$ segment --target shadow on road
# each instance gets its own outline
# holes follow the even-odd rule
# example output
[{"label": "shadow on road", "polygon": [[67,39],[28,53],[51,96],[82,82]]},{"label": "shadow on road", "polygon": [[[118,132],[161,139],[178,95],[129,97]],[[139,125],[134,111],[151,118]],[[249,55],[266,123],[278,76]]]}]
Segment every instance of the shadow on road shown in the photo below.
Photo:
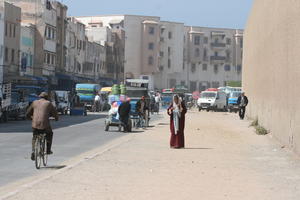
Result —
[{"label": "shadow on road", "polygon": [[212,150],[214,148],[185,148],[183,149],[190,150]]},{"label": "shadow on road", "polygon": [[43,169],[48,170],[46,169],[54,170],[58,170],[66,167],[66,165],[54,165],[52,166],[48,166],[40,168],[41,169]]},{"label": "shadow on road", "polygon": [[[80,124],[99,119],[104,118],[107,116],[103,114],[93,114],[95,113],[84,116],[60,116],[59,121],[57,121],[51,120],[51,124],[53,129],[56,129],[70,126]],[[31,123],[32,122],[28,120],[26,121],[10,121],[6,123],[0,123],[0,134],[3,133],[25,133],[32,132]]]}]

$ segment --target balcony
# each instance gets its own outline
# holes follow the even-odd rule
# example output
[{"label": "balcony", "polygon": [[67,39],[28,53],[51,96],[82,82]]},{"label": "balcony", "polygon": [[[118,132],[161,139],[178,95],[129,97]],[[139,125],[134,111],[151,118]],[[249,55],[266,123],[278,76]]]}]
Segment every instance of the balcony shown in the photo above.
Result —
[{"label": "balcony", "polygon": [[224,43],[211,43],[211,47],[214,48],[225,48],[226,46],[226,44]]},{"label": "balcony", "polygon": [[224,56],[211,56],[210,58],[213,62],[214,60],[217,61],[225,61],[226,59],[226,57]]}]

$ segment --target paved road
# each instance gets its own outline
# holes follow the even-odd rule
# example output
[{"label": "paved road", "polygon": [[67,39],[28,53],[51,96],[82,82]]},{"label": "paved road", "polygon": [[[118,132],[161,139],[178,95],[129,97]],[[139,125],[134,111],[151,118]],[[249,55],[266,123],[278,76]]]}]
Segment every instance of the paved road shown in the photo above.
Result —
[{"label": "paved road", "polygon": [[[125,133],[117,132],[117,128],[112,128],[110,132],[108,133],[104,131],[104,121],[105,115],[97,114],[91,114],[85,117],[81,116],[61,116],[60,122],[52,122],[54,133],[53,147],[54,155],[49,158],[49,165],[57,165],[75,156],[100,146],[118,137],[122,137]],[[32,135],[30,121],[17,121],[4,124],[0,124],[0,187],[7,184],[26,177],[39,173],[39,171],[34,168],[34,164],[30,159]],[[156,120],[160,117],[155,116],[152,120]]]}]

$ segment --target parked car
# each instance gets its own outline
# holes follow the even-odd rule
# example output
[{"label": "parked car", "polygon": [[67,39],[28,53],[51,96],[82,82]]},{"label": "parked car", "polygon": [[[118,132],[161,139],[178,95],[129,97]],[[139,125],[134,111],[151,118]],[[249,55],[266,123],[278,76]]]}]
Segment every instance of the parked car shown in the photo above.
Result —
[{"label": "parked car", "polygon": [[25,120],[26,118],[26,113],[27,109],[29,106],[29,102],[24,100],[24,98],[23,93],[18,90],[13,90],[11,93],[11,105],[9,106],[8,117],[10,119],[14,119],[16,120],[21,119]]},{"label": "parked car", "polygon": [[239,109],[239,105],[237,103],[238,98],[241,94],[241,92],[235,91],[237,92],[232,92],[229,94],[228,101],[228,111],[231,112],[237,112]]},{"label": "parked car", "polygon": [[199,111],[204,110],[210,111],[211,110],[217,111],[218,110],[223,110],[223,111],[227,110],[227,100],[226,93],[221,91],[205,91],[201,93],[200,97],[197,102],[197,104]]}]

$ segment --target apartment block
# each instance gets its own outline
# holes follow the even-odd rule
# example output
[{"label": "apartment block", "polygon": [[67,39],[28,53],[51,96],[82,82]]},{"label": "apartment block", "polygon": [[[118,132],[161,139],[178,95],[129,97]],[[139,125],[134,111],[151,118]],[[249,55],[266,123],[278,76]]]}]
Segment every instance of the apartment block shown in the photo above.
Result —
[{"label": "apartment block", "polygon": [[20,77],[19,74],[19,62],[20,40],[20,34],[21,8],[17,7],[12,4],[5,2],[4,3],[4,57],[3,71],[4,75],[4,82],[14,82],[18,81]]},{"label": "apartment block", "polygon": [[31,24],[21,24],[20,43],[20,62],[19,60],[20,66],[20,74],[23,76],[30,75],[28,76],[33,76],[34,74],[34,66],[35,40],[35,26]]},{"label": "apartment block", "polygon": [[217,88],[228,84],[234,82],[234,83],[241,82],[242,63],[243,41],[243,30],[228,29],[197,27],[185,27],[184,40],[184,64],[188,87],[192,92],[197,90],[202,91],[210,87]]},{"label": "apartment block", "polygon": [[76,18],[87,26],[92,27],[108,27],[115,31],[118,30],[123,30],[125,35],[124,50],[124,74],[125,78],[139,78],[143,75],[153,76],[154,74],[159,72],[158,65],[159,67],[159,39],[160,31],[159,24],[160,18],[158,17],[145,16],[127,15],[108,15],[106,16],[76,17]]},{"label": "apartment block", "polygon": [[161,21],[160,24],[160,35],[159,39],[160,43],[159,54],[159,73],[154,74],[154,88],[162,89],[163,88],[171,88],[177,85],[186,85],[186,75],[183,68],[183,57],[184,37],[183,39],[184,31],[184,24],[182,23],[171,22]]}]

